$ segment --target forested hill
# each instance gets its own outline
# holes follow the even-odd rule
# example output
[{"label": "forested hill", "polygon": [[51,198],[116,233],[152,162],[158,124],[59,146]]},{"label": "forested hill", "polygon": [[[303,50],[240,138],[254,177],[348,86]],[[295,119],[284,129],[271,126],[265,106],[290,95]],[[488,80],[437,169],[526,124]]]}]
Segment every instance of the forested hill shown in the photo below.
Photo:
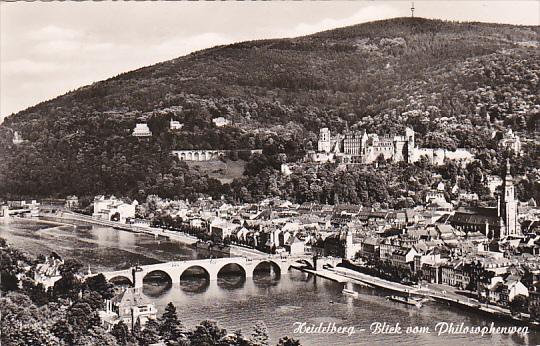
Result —
[{"label": "forested hill", "polygon": [[[340,130],[347,125],[384,133],[401,131],[406,125],[414,128],[422,145],[452,148],[459,146],[485,148],[490,146],[492,131],[510,127],[526,138],[533,138],[539,117],[540,31],[538,26],[532,27],[477,23],[458,23],[418,18],[396,18],[327,31],[305,37],[246,42],[213,48],[123,74],[76,90],[8,117],[0,128],[0,153],[5,159],[0,162],[0,195],[68,194],[90,195],[100,192],[112,192],[137,196],[153,193],[181,197],[192,196],[194,192],[221,191],[216,182],[189,170],[167,154],[174,148],[204,148],[227,149],[271,147],[270,151],[285,151],[292,159],[311,147],[320,126]],[[137,140],[129,135],[137,121],[147,121],[154,135],[150,140]],[[182,130],[174,134],[167,132],[167,123],[172,118],[186,124]],[[220,115],[232,121],[232,126],[216,128],[211,120]],[[15,147],[11,142],[12,130],[17,131],[28,141]]]}]

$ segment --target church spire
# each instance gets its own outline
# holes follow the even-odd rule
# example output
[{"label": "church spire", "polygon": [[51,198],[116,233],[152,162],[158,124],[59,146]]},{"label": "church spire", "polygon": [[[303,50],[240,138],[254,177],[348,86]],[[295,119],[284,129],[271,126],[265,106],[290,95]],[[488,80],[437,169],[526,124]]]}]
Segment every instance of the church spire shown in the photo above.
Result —
[{"label": "church spire", "polygon": [[510,161],[511,160],[507,159],[506,166],[506,173],[504,179],[503,186],[502,197],[500,205],[500,213],[504,220],[504,228],[501,232],[501,238],[506,236],[518,234],[519,230],[517,219],[517,202],[515,198],[515,189],[511,172]]}]

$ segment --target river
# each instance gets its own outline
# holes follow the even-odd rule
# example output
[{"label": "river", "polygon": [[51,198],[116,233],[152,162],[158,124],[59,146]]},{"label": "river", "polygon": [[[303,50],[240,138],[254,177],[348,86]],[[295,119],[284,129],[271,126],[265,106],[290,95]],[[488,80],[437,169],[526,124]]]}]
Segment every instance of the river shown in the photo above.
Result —
[{"label": "river", "polygon": [[[244,279],[240,276],[230,275],[209,283],[201,278],[193,278],[176,286],[165,285],[157,286],[145,285],[144,292],[161,311],[170,300],[176,305],[182,322],[188,327],[192,327],[204,319],[213,319],[230,332],[239,329],[249,335],[256,321],[261,320],[267,324],[273,345],[282,336],[287,335],[300,339],[303,345],[385,345],[394,344],[422,346],[426,345],[533,345],[540,344],[540,334],[534,330],[527,335],[503,335],[449,334],[437,335],[435,328],[437,322],[462,323],[466,326],[482,326],[491,324],[492,320],[485,316],[429,302],[420,309],[388,301],[384,297],[391,293],[355,285],[354,289],[360,292],[358,299],[341,295],[344,284],[316,277],[290,268],[290,273],[278,276],[260,272],[252,278]],[[55,227],[51,225],[22,219],[4,219],[0,224],[0,236],[16,247],[34,255],[47,254],[54,251],[64,257],[77,259],[92,271],[123,269],[136,264],[148,264],[175,260],[201,258],[206,256],[185,245],[141,234],[136,234],[107,227],[95,226],[85,229],[75,229],[71,227]],[[336,327],[355,327],[355,334],[295,334],[295,322],[305,322],[309,325],[335,323]],[[370,331],[371,324],[376,321],[390,325],[401,324],[402,334],[375,334]],[[430,333],[406,334],[407,326],[425,326],[430,328]],[[508,324],[495,322],[495,326],[504,326]]]}]

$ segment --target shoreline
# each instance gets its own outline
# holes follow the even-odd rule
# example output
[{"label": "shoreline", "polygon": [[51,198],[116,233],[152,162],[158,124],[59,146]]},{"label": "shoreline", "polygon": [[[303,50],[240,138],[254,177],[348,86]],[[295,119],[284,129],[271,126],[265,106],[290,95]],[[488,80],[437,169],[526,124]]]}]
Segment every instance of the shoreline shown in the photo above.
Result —
[{"label": "shoreline", "polygon": [[[57,218],[63,220],[71,220],[89,223],[102,226],[110,227],[134,233],[141,233],[154,236],[155,238],[161,237],[184,244],[191,246],[199,241],[199,239],[193,236],[183,233],[174,231],[166,230],[159,228],[124,224],[116,222],[96,219],[86,215],[69,212],[61,212],[60,214],[46,215],[40,214],[40,217]],[[258,251],[258,250],[230,244],[230,256],[267,256],[268,254]]]},{"label": "shoreline", "polygon": [[179,242],[184,244],[191,245],[197,242],[197,238],[182,233],[169,231],[157,228],[124,224],[112,221],[99,220],[86,215],[80,214],[61,212],[60,214],[44,215],[40,213],[40,217],[65,220],[70,220],[89,223],[101,226],[111,227],[115,229],[118,229],[134,233],[140,233],[154,236],[155,238],[162,237]]},{"label": "shoreline", "polygon": [[[370,287],[389,290],[402,293],[415,295],[430,299],[440,304],[444,304],[456,306],[484,315],[488,315],[495,320],[518,323],[527,326],[540,330],[540,324],[532,321],[528,321],[512,315],[508,309],[489,304],[484,303],[472,298],[465,300],[442,295],[428,288],[414,287],[407,286],[372,276],[349,269],[345,268],[324,269],[330,273],[323,273],[323,271],[318,271],[302,269],[300,270],[337,282],[349,282],[363,286],[367,285]],[[346,278],[340,280],[339,277]]]}]

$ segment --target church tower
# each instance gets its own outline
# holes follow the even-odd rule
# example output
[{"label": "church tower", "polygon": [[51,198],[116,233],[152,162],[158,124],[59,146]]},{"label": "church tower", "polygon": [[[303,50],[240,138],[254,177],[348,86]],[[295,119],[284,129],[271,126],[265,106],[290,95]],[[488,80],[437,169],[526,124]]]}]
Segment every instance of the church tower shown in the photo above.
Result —
[{"label": "church tower", "polygon": [[504,178],[503,187],[503,193],[499,208],[500,214],[504,220],[504,228],[501,229],[500,237],[502,238],[506,236],[518,234],[517,219],[517,202],[515,198],[515,190],[514,185],[513,178],[510,171],[510,164],[509,159],[507,159],[506,168],[506,173]]}]

